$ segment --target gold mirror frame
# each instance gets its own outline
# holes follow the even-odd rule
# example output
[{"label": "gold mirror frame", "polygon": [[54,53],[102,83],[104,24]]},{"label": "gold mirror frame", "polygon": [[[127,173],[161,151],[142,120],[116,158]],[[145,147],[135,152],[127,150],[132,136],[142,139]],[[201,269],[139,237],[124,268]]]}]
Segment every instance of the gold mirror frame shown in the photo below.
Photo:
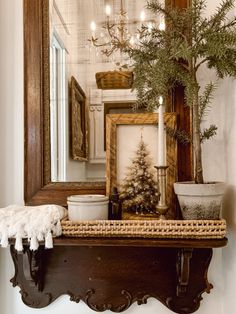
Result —
[{"label": "gold mirror frame", "polygon": [[[67,196],[74,194],[105,194],[105,183],[99,182],[55,182],[51,182],[50,149],[50,132],[49,99],[50,92],[49,83],[49,5],[48,0],[24,0],[24,95],[25,111],[24,115],[25,125],[25,143],[24,196],[26,204],[31,205],[45,204],[53,203],[66,206],[66,202]],[[179,126],[188,131],[191,127],[189,110],[183,106],[183,92],[182,88],[178,88],[172,96],[172,100],[167,111],[174,111],[178,113],[179,119]],[[178,147],[178,176],[179,180],[187,180],[191,179],[192,170],[191,147]],[[175,6],[186,7],[189,0],[168,0]]]}]

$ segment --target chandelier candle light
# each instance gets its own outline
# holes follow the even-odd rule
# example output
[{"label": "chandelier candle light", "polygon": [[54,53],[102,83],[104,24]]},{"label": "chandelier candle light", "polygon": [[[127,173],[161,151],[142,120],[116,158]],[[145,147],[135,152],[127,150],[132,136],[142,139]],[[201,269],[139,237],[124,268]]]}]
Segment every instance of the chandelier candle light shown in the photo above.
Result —
[{"label": "chandelier candle light", "polygon": [[106,5],[105,10],[107,18],[109,19],[109,18],[111,14],[111,6],[110,5]]},{"label": "chandelier candle light", "polygon": [[166,200],[166,189],[167,179],[166,181],[168,165],[167,167],[166,164],[166,156],[164,129],[164,111],[163,98],[161,95],[159,98],[158,120],[158,165],[154,167],[157,169],[157,177],[160,195],[160,198],[157,207],[157,211],[160,215],[159,219],[166,219],[165,216],[168,210],[168,206]]},{"label": "chandelier candle light", "polygon": [[123,53],[125,49],[130,45],[130,39],[131,37],[128,31],[128,22],[127,13],[124,9],[123,0],[120,0],[120,10],[118,15],[117,22],[112,22],[110,18],[111,14],[111,6],[106,4],[105,8],[105,12],[107,19],[105,25],[102,27],[106,30],[108,37],[107,41],[103,42],[92,33],[92,37],[89,41],[91,42],[94,47],[104,47],[102,53],[108,57],[109,57],[117,50]]},{"label": "chandelier candle light", "polygon": [[92,32],[92,36],[95,37],[96,25],[96,24],[93,20],[90,25],[90,28]]}]

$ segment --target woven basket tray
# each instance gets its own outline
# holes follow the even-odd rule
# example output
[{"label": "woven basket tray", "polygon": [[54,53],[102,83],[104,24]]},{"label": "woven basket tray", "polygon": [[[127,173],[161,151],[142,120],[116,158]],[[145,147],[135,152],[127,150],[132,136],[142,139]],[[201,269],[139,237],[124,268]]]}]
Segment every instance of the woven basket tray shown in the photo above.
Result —
[{"label": "woven basket tray", "polygon": [[133,72],[131,71],[109,71],[107,72],[100,72],[96,73],[96,77],[97,87],[100,89],[128,89],[132,87],[133,81]]},{"label": "woven basket tray", "polygon": [[70,221],[65,219],[61,221],[62,227],[62,232],[64,236],[69,237],[129,237],[152,238],[188,238],[192,239],[196,238],[201,239],[221,238],[225,237],[226,231],[226,223],[224,219],[218,220],[137,220],[114,220],[82,221],[77,223],[73,223]]}]

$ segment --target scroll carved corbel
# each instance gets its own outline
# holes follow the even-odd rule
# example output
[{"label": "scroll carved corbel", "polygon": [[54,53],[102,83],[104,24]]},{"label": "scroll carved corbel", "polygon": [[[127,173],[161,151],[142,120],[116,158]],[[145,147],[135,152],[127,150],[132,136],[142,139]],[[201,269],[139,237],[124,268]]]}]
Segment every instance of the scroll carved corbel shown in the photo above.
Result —
[{"label": "scroll carved corbel", "polygon": [[178,281],[176,292],[176,295],[179,297],[183,297],[185,296],[187,292],[187,288],[189,283],[190,267],[190,262],[192,257],[193,249],[191,248],[182,248],[178,253],[177,269]]},{"label": "scroll carved corbel", "polygon": [[23,256],[22,254],[23,272],[26,280],[29,282],[30,286],[37,287],[38,291],[43,291],[43,283],[44,275],[43,258],[44,248],[40,246],[37,251],[31,251],[28,247],[24,247]]}]

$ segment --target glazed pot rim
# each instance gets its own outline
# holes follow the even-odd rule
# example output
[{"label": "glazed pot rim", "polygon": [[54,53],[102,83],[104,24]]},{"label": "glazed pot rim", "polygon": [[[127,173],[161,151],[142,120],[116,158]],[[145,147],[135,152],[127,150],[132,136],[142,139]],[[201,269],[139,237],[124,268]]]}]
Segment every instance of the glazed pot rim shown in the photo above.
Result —
[{"label": "glazed pot rim", "polygon": [[212,182],[201,184],[197,184],[193,181],[188,181],[186,182],[180,182],[174,183],[174,188],[175,192],[177,195],[188,196],[199,196],[201,197],[206,196],[206,197],[215,195],[215,196],[219,195],[219,196],[224,194],[226,189],[226,183],[222,182]]},{"label": "glazed pot rim", "polygon": [[67,201],[71,203],[100,203],[107,202],[109,200],[108,196],[96,194],[86,194],[82,195],[72,195],[67,198]]},{"label": "glazed pot rim", "polygon": [[197,183],[194,181],[180,181],[178,182],[173,183],[175,184],[179,184],[188,185],[186,184],[193,185],[199,185],[197,186],[206,185],[217,185],[219,184],[226,185],[226,183],[222,181],[209,181],[202,183]]}]

